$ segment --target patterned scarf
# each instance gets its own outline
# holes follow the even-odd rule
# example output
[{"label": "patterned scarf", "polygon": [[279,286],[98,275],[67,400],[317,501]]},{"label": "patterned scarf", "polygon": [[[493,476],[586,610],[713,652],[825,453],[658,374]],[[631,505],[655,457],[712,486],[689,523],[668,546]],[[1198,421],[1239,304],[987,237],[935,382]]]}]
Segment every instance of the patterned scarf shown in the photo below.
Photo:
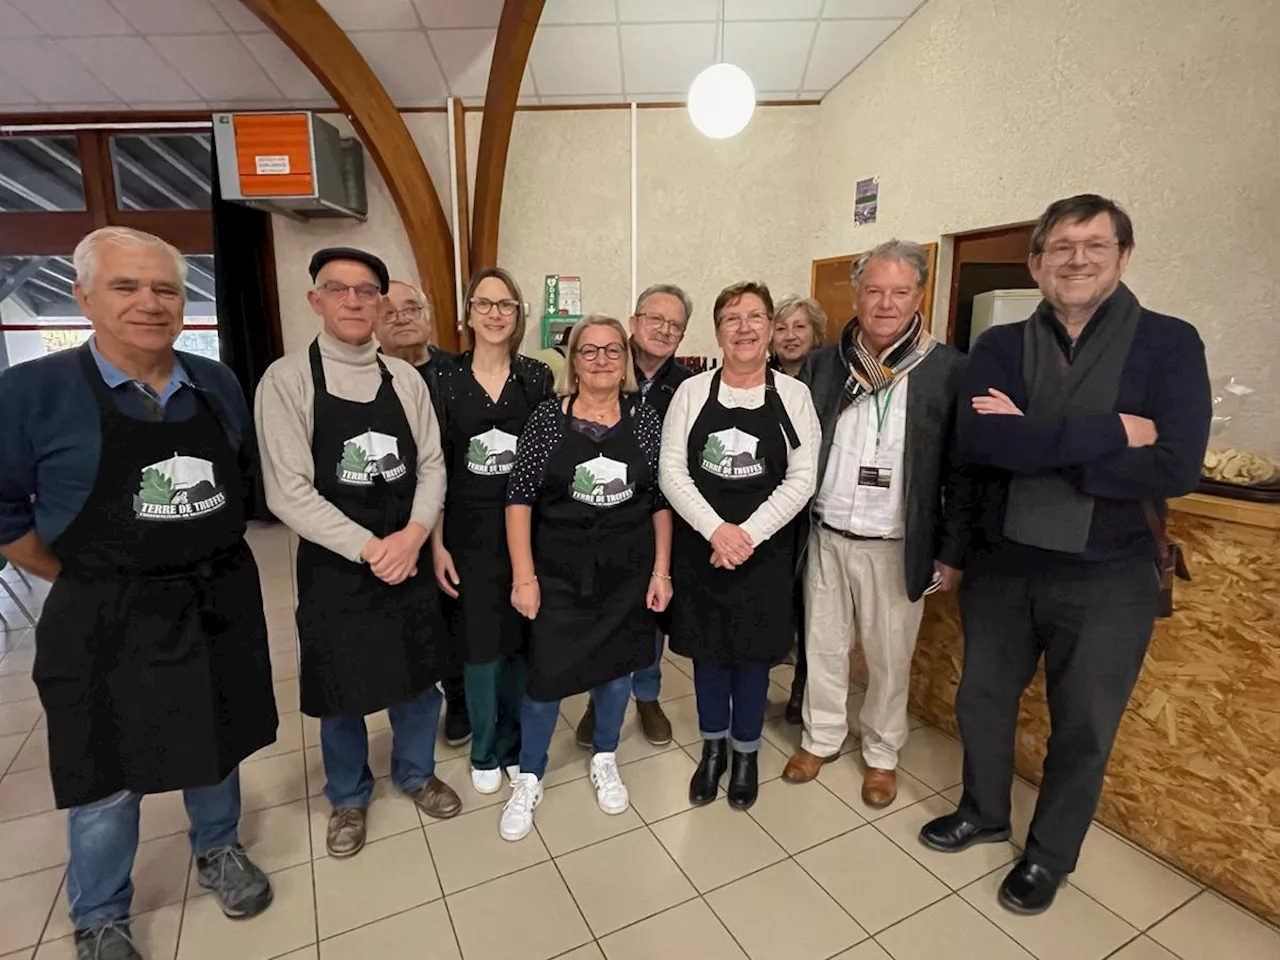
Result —
[{"label": "patterned scarf", "polygon": [[936,343],[924,325],[920,314],[916,313],[901,337],[877,357],[869,352],[858,339],[859,326],[856,317],[842,331],[840,345],[841,353],[849,369],[849,375],[844,388],[844,406],[854,404],[864,397],[888,387],[905,375],[928,355]]}]

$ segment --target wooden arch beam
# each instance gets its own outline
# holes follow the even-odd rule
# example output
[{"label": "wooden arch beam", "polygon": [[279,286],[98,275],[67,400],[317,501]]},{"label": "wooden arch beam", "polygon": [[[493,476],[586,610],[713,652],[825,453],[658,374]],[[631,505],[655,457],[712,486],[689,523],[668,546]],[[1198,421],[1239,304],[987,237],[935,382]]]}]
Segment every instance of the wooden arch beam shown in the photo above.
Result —
[{"label": "wooden arch beam", "polygon": [[399,111],[376,75],[352,42],[317,0],[242,0],[304,63],[350,119],[386,183],[410,242],[421,282],[434,303],[438,340],[447,349],[456,349],[457,335],[454,321],[457,315],[452,236],[448,221],[424,161]]},{"label": "wooden arch beam", "polygon": [[520,89],[533,39],[543,10],[545,0],[505,0],[494,48],[486,94],[477,162],[474,209],[472,221],[470,266],[472,272],[496,265],[504,179],[513,122]]}]

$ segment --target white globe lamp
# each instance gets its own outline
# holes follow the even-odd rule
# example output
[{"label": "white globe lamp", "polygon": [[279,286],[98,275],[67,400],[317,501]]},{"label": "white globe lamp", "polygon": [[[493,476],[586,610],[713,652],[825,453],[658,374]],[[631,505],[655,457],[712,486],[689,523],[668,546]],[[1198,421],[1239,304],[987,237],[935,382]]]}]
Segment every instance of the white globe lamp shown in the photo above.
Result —
[{"label": "white globe lamp", "polygon": [[737,65],[721,62],[708,67],[695,78],[688,94],[688,110],[694,126],[707,137],[714,139],[726,139],[735,136],[745,128],[753,115],[756,103],[756,91],[750,77]]}]

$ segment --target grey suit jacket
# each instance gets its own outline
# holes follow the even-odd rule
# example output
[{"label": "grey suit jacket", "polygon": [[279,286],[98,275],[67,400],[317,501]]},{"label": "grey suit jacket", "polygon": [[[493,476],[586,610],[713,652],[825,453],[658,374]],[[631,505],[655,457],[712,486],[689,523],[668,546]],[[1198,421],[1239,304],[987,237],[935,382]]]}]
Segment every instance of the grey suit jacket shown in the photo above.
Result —
[{"label": "grey suit jacket", "polygon": [[[907,593],[913,601],[920,597],[931,582],[934,559],[957,569],[963,568],[968,545],[970,485],[967,472],[959,465],[954,442],[955,410],[960,377],[966,362],[965,356],[950,346],[939,344],[910,373],[906,419],[906,447],[904,455],[905,512],[904,548]],[[849,372],[837,345],[814,351],[807,357],[799,378],[809,385],[822,428],[822,442],[818,464],[819,491],[824,480],[837,420],[846,407],[844,388]],[[809,511],[810,524],[818,522],[813,513],[816,494]]]}]

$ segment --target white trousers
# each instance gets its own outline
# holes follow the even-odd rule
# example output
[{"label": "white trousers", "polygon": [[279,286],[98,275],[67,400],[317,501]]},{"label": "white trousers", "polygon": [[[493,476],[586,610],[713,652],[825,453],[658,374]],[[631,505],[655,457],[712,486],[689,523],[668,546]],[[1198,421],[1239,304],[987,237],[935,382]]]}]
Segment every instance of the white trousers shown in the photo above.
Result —
[{"label": "white trousers", "polygon": [[911,602],[906,593],[903,543],[895,540],[852,540],[816,526],[809,543],[805,587],[808,676],[803,708],[802,748],[824,758],[838,753],[849,731],[847,712],[851,649],[856,636],[861,641],[870,676],[860,719],[863,758],[868,767],[895,770],[909,731],[907,711],[911,663],[923,613],[924,601]]}]

